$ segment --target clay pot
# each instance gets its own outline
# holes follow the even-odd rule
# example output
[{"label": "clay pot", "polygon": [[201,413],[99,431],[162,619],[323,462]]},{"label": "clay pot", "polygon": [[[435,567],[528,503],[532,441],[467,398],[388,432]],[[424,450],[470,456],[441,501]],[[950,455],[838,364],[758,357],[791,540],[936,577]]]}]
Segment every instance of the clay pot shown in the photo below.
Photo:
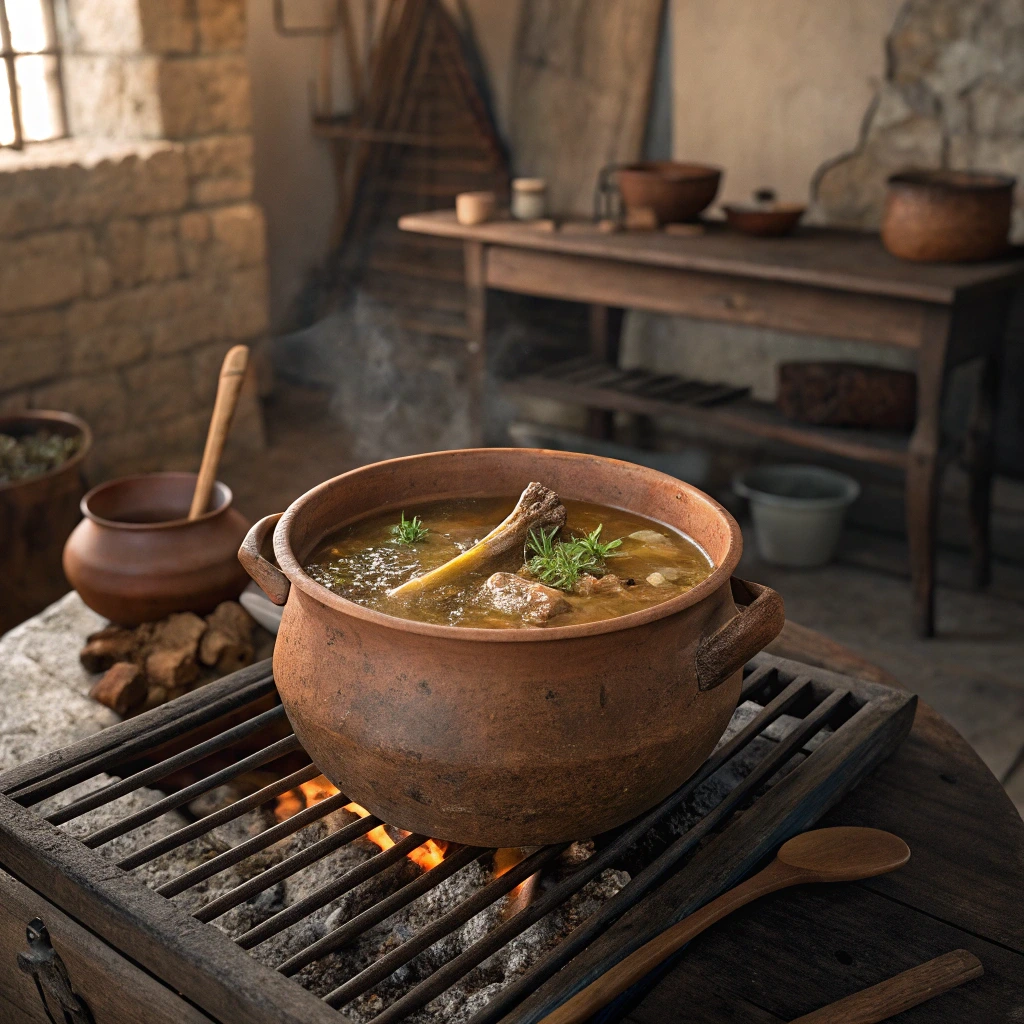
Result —
[{"label": "clay pot", "polygon": [[76,416],[64,412],[35,411],[0,417],[0,432],[17,437],[41,431],[82,438],[79,450],[60,466],[42,475],[24,480],[0,484],[0,634],[35,614],[67,592],[67,585],[61,567],[61,552],[65,541],[80,519],[79,502],[87,487],[83,471],[84,462],[92,446],[92,436],[88,425]]},{"label": "clay pot", "polygon": [[[412,832],[480,846],[529,846],[589,837],[621,824],[657,803],[689,777],[712,751],[738,703],[742,665],[783,627],[782,601],[772,590],[730,579],[743,548],[740,528],[724,508],[691,485],[639,465],[586,455],[531,449],[478,449],[420,455],[370,465],[327,481],[296,500],[282,516],[266,517],[252,529],[238,556],[256,581],[284,610],[273,661],[278,690],[298,738],[322,772],[348,796],[388,822]],[[717,569],[693,590],[650,608],[601,622],[511,630],[452,627],[401,619],[352,603],[315,583],[301,566],[324,537],[346,523],[385,508],[396,510],[439,497],[515,496],[533,479],[568,497],[625,508],[683,530],[707,550]],[[264,546],[272,533],[276,567]],[[750,608],[738,614],[734,596]]]},{"label": "clay pot", "polygon": [[999,256],[1007,249],[1015,179],[1003,175],[956,171],[908,171],[890,177],[881,231],[883,244],[893,255],[909,260],[927,262],[962,262],[986,260]]},{"label": "clay pot", "polygon": [[735,204],[727,204],[722,207],[730,227],[744,234],[762,237],[780,237],[790,234],[795,229],[806,209],[804,205],[790,204],[777,204],[766,206]]},{"label": "clay pot", "polygon": [[67,579],[91,609],[119,624],[130,625],[157,620],[174,612],[191,611],[202,614],[212,611],[221,601],[237,598],[248,581],[237,561],[236,552],[250,524],[232,505],[232,493],[224,483],[215,483],[210,511],[190,521],[186,518],[196,481],[196,474],[168,472],[126,477],[102,484],[87,493],[80,504],[84,518],[67,541],[62,562]]},{"label": "clay pot", "polygon": [[721,170],[707,165],[664,161],[648,161],[618,167],[615,177],[627,212],[648,209],[653,211],[659,224],[675,223],[693,220],[713,201],[718,191],[722,175]]}]

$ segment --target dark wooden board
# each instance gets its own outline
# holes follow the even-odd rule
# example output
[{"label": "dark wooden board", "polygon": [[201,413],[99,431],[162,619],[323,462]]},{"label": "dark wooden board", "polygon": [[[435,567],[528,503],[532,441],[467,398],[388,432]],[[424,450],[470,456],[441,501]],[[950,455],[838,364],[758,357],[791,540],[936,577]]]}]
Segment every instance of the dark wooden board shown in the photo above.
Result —
[{"label": "dark wooden board", "polygon": [[958,295],[1024,280],[1024,259],[1018,249],[1009,259],[973,264],[917,264],[897,259],[886,252],[876,234],[807,228],[788,238],[754,239],[712,226],[700,237],[681,237],[658,232],[624,232],[610,235],[586,229],[546,232],[515,222],[499,221],[471,227],[459,226],[452,210],[404,216],[399,225],[406,230],[509,246],[574,254],[638,263],[881,295],[947,305]]}]

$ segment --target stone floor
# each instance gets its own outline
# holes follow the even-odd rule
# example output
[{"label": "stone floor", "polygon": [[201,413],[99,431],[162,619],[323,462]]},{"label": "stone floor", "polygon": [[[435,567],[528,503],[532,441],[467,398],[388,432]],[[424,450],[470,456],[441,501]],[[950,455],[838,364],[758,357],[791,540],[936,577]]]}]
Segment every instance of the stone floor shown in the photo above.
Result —
[{"label": "stone floor", "polygon": [[[943,586],[938,593],[939,636],[931,640],[919,640],[911,630],[909,580],[899,575],[845,563],[842,550],[838,562],[816,570],[787,570],[761,563],[756,556],[754,541],[745,523],[747,542],[742,571],[750,578],[772,585],[783,594],[789,618],[825,633],[887,669],[938,710],[972,743],[997,777],[1004,783],[1024,814],[1024,763],[1017,763],[1024,749],[1024,588],[1002,585],[996,596]],[[313,484],[352,467],[345,436],[328,416],[326,392],[285,388],[268,411],[269,452],[255,474],[250,466],[233,467],[225,476],[234,489],[238,506],[253,518],[284,509]],[[877,547],[888,554],[893,550],[893,538],[878,536]],[[857,562],[864,561],[865,533],[857,532]],[[1020,580],[1020,571],[998,572],[997,580]]]}]

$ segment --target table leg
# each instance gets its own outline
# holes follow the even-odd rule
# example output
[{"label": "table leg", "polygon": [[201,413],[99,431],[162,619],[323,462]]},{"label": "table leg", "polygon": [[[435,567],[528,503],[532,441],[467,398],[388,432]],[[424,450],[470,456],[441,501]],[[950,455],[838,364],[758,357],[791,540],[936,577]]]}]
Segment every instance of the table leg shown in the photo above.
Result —
[{"label": "table leg", "polygon": [[[618,363],[619,347],[624,310],[592,303],[589,308],[589,331],[591,355],[597,360],[611,364]],[[609,439],[613,436],[614,422],[614,414],[608,410],[588,408],[588,435],[600,439]]]},{"label": "table leg", "polygon": [[946,365],[952,321],[952,310],[942,307],[927,311],[919,352],[917,376],[917,421],[909,445],[905,500],[912,586],[914,625],[920,636],[931,637],[935,631],[934,567],[939,488],[943,463],[941,428],[941,412],[947,373]]},{"label": "table leg", "polygon": [[485,442],[484,401],[486,390],[486,343],[487,321],[486,256],[484,243],[468,240],[464,244],[466,295],[467,355],[467,385],[469,409],[470,445],[483,446]]},{"label": "table leg", "polygon": [[970,479],[968,511],[973,583],[979,589],[986,587],[991,581],[991,548],[990,533],[992,481],[994,470],[995,426],[998,396],[1006,341],[1005,337],[1012,296],[1007,293],[1003,313],[997,320],[989,354],[985,359],[979,379],[967,432],[964,456]]}]

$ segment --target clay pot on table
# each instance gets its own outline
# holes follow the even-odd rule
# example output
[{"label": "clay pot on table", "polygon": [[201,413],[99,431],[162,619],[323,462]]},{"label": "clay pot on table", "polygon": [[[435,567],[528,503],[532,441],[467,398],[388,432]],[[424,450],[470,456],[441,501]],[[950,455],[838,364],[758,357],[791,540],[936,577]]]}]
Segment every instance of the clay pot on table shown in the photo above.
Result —
[{"label": "clay pot on table", "polygon": [[80,446],[74,455],[55,469],[36,477],[0,484],[0,634],[35,614],[67,592],[67,585],[61,567],[61,552],[65,541],[80,518],[79,502],[87,487],[82,467],[92,445],[92,434],[87,424],[72,414],[50,411],[33,411],[0,417],[0,433],[18,437],[42,431],[81,438]]},{"label": "clay pot on table", "polygon": [[911,170],[890,176],[881,232],[883,243],[890,253],[903,259],[925,262],[969,262],[996,258],[1007,250],[1013,202],[1014,178],[997,174],[946,170],[926,171]]},{"label": "clay pot on table", "polygon": [[131,625],[158,620],[174,612],[191,611],[202,614],[212,611],[221,601],[238,598],[248,579],[237,559],[237,550],[250,524],[232,505],[232,494],[226,484],[215,482],[209,510],[191,521],[187,517],[197,478],[197,474],[170,472],[126,477],[102,484],[87,493],[80,504],[84,518],[67,541],[62,562],[67,579],[91,609],[119,624]]},{"label": "clay pot on table", "polygon": [[627,213],[650,210],[660,225],[694,220],[714,200],[720,186],[722,170],[708,165],[670,161],[645,161],[626,165],[605,167],[602,171],[598,181],[597,217],[607,217],[614,213],[614,195],[617,190]]},{"label": "clay pot on table", "polygon": [[[238,556],[259,585],[284,610],[273,661],[278,690],[296,734],[318,767],[341,791],[384,820],[414,833],[481,846],[530,846],[589,837],[621,824],[656,804],[690,777],[713,749],[737,707],[743,664],[781,630],[782,601],[772,590],[731,578],[743,548],[739,527],[723,506],[688,484],[639,465],[586,455],[531,449],[478,449],[425,454],[366,466],[325,482],[297,499],[284,514],[264,518],[250,532]],[[486,629],[440,625],[393,617],[347,600],[315,582],[302,568],[304,559],[336,528],[373,512],[445,497],[517,496],[529,481],[541,481],[562,496],[631,510],[685,532],[706,550],[717,568],[692,590],[652,607],[600,622],[529,629]],[[276,567],[266,547],[272,534]]]}]

